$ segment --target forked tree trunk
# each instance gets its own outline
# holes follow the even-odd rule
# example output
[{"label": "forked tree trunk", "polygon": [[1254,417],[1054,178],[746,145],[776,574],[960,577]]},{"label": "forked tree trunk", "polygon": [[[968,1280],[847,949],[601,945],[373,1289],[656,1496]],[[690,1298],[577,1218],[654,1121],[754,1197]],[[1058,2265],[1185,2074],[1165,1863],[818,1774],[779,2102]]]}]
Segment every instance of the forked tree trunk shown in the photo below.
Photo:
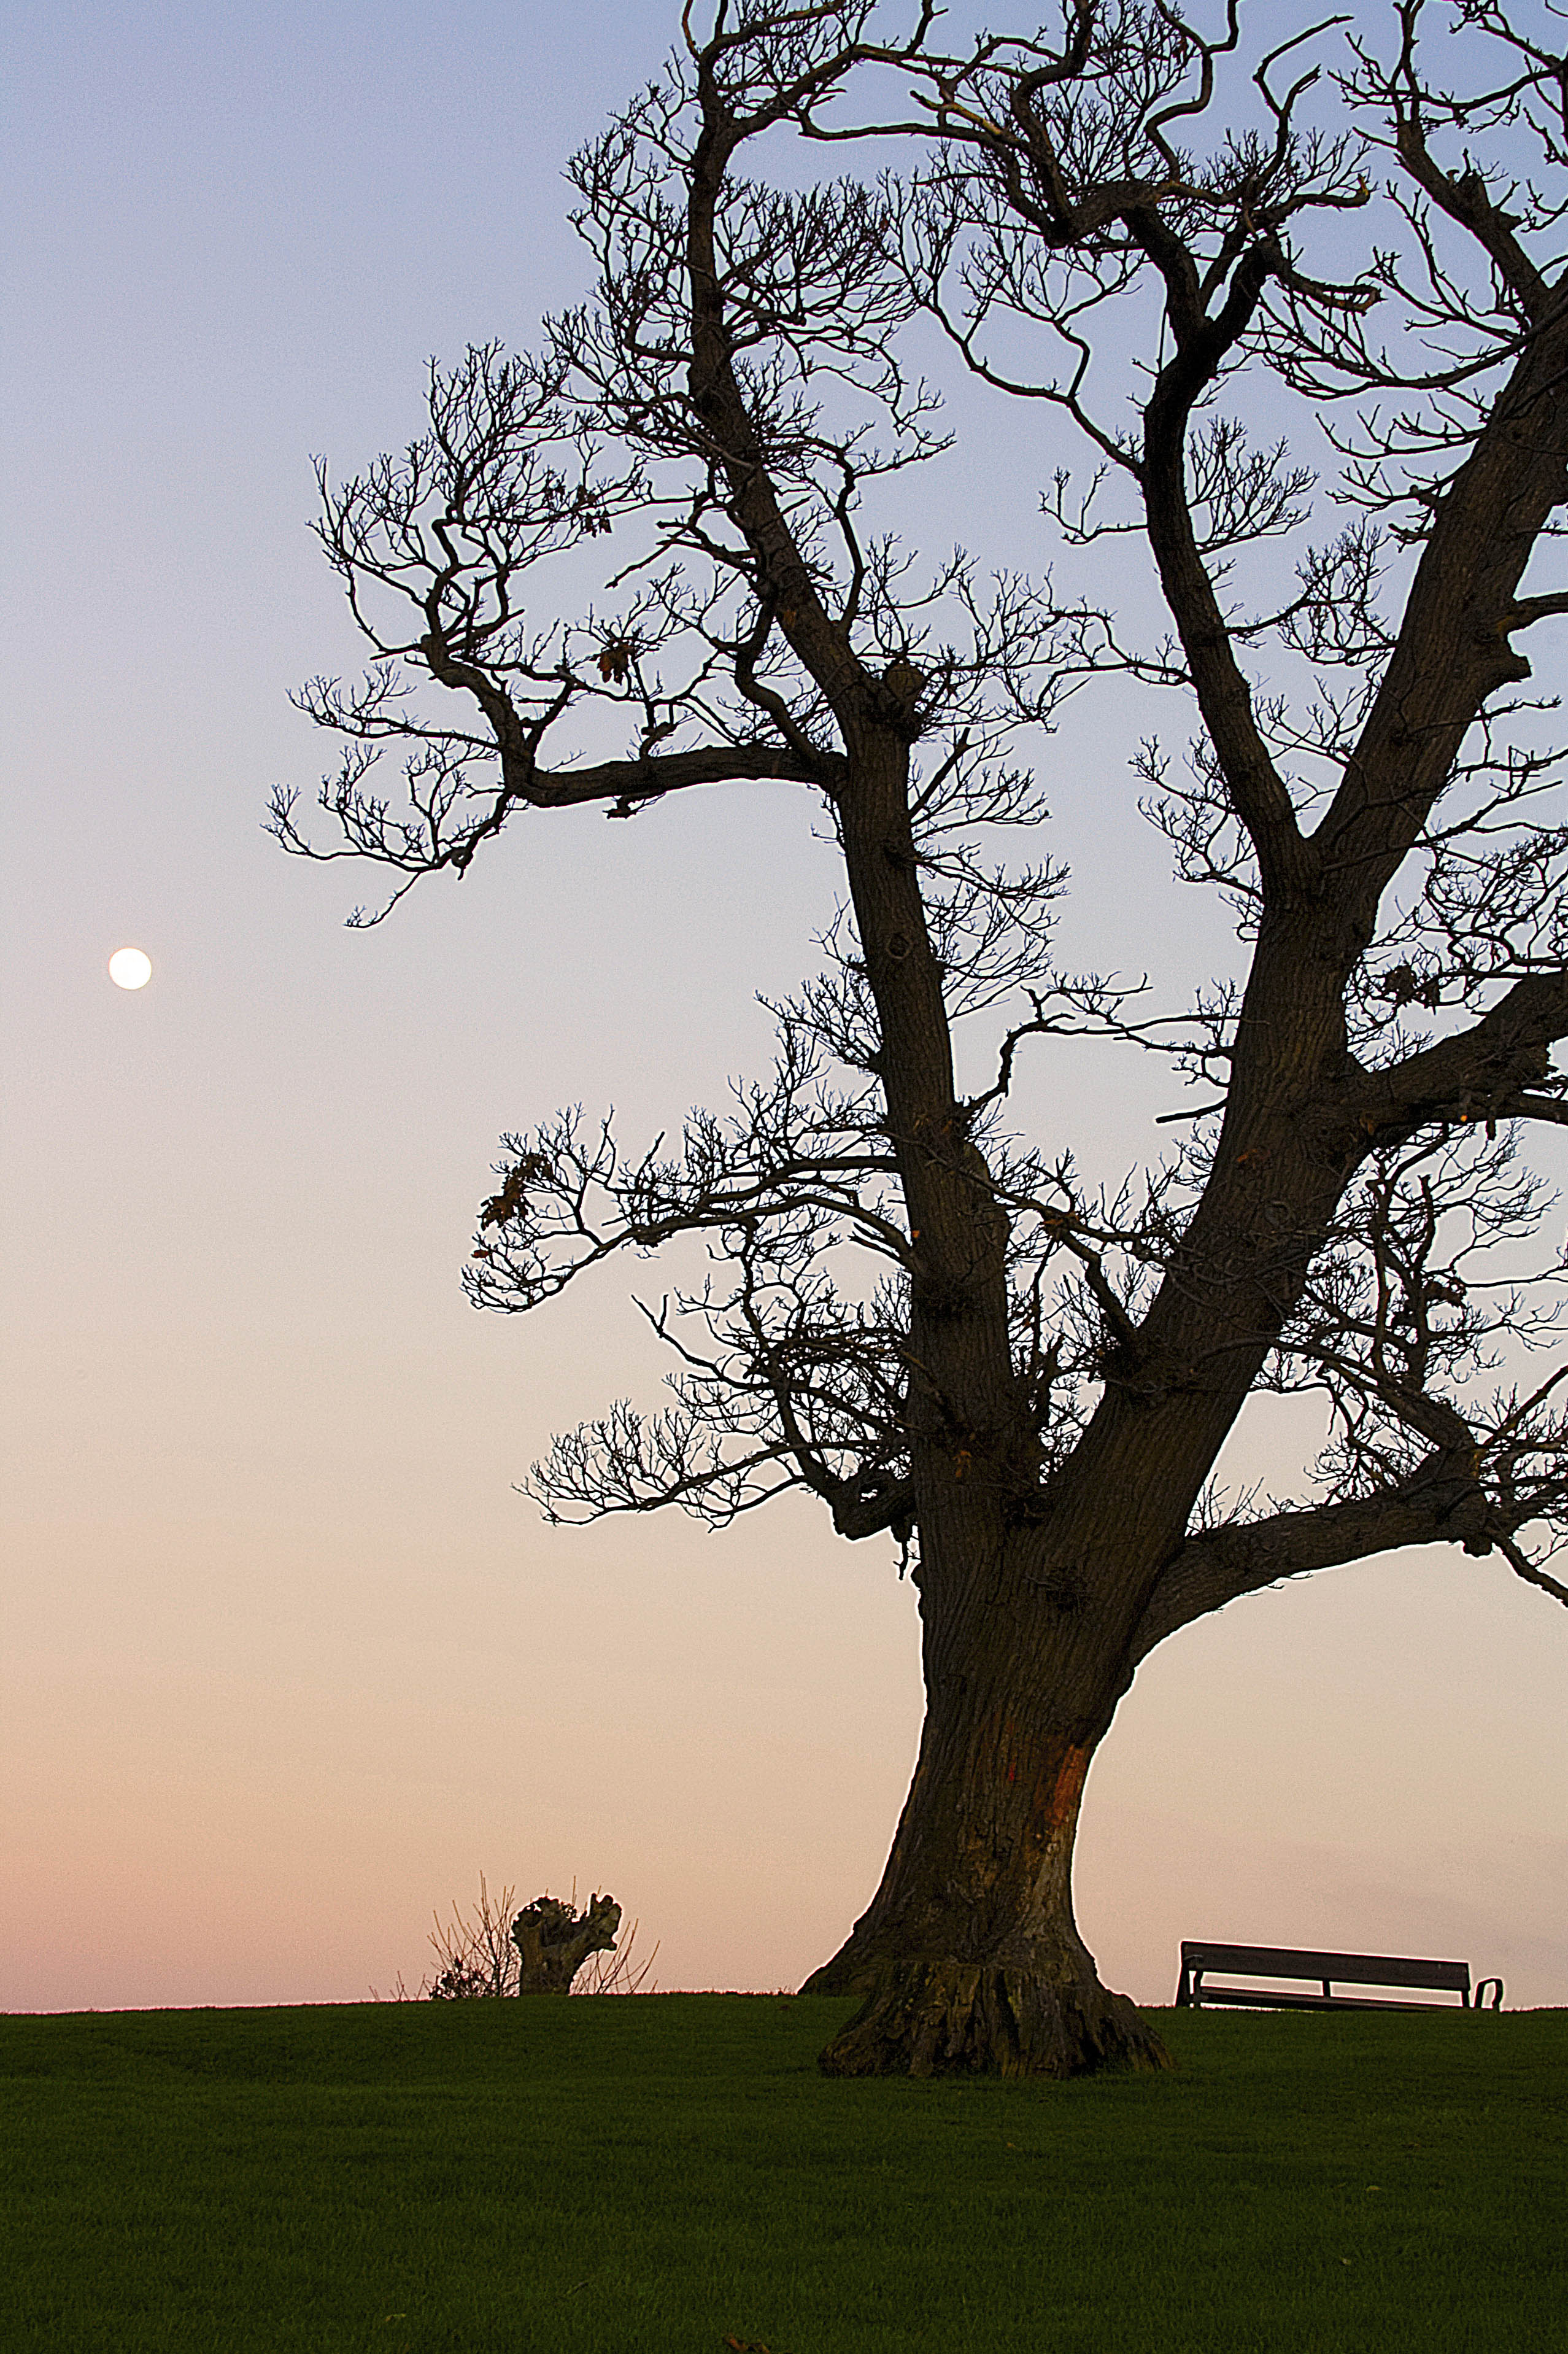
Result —
[{"label": "forked tree trunk", "polygon": [[569,1903],[545,1894],[516,1914],[510,1933],[520,1957],[518,1994],[568,1994],[577,1973],[592,1954],[613,1950],[621,1918],[621,1908],[611,1896],[595,1893],[583,1915],[577,1914]]},{"label": "forked tree trunk", "polygon": [[863,1995],[863,2007],[820,2056],[824,2072],[836,2074],[980,2073],[1065,2077],[1107,2069],[1160,2070],[1172,2065],[1164,2046],[1125,1996],[1106,1989],[1073,1917],[1072,1859],[1084,1784],[1092,1755],[1130,1678],[1128,1643],[1048,1572],[1036,1532],[1010,1542],[978,1608],[947,1613],[933,1594],[929,1565],[923,1581],[927,1707],[918,1761],[879,1891],[842,1948],[807,1981],[802,1992]]}]

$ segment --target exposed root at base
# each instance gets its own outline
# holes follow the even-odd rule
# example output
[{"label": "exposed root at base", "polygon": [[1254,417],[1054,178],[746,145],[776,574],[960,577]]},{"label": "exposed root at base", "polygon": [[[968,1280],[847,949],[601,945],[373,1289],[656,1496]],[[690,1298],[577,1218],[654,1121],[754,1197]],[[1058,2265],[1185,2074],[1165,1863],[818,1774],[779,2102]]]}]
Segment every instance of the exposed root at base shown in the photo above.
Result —
[{"label": "exposed root at base", "polygon": [[916,1961],[884,1964],[861,2009],[819,2056],[822,2072],[833,2075],[995,2074],[1063,2079],[1102,2071],[1158,2072],[1174,2067],[1164,2044],[1127,1998],[1079,1978],[1060,1980],[1018,1967]]}]

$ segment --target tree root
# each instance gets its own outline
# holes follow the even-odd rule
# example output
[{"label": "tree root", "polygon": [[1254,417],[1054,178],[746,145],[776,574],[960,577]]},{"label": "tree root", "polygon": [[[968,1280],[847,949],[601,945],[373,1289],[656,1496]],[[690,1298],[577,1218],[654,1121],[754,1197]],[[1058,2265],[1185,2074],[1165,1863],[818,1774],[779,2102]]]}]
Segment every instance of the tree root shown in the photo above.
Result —
[{"label": "tree root", "polygon": [[1062,1980],[1020,1967],[917,1961],[884,1964],[862,2008],[820,2055],[819,2065],[827,2075],[994,2074],[1062,2079],[1103,2071],[1166,2071],[1174,2065],[1162,2041],[1126,1998],[1076,1977]]}]

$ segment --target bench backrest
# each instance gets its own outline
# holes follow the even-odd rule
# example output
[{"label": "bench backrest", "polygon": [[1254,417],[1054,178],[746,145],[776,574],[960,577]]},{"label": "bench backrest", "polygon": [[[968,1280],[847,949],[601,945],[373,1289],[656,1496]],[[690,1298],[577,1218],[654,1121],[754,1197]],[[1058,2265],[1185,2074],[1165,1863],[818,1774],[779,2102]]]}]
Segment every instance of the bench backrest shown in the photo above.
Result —
[{"label": "bench backrest", "polygon": [[1470,1991],[1470,1969],[1467,1962],[1234,1946],[1183,1940],[1181,1947],[1183,1974],[1190,1970],[1358,1984]]}]

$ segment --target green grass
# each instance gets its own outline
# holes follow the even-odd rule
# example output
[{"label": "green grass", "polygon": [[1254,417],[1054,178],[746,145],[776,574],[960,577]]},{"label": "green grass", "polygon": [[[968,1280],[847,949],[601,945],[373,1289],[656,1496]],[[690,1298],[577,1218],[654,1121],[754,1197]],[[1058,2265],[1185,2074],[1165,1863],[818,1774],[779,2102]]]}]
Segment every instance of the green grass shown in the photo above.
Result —
[{"label": "green grass", "polygon": [[1181,2073],[1070,2084],[825,2081],[813,2056],[848,2008],[839,2000],[676,1995],[646,1999],[0,2018],[0,2228],[5,2245],[0,2348],[133,2354],[716,2354],[726,2334],[795,2354],[1531,2354],[1565,2343],[1568,2014],[1159,2014]]}]

